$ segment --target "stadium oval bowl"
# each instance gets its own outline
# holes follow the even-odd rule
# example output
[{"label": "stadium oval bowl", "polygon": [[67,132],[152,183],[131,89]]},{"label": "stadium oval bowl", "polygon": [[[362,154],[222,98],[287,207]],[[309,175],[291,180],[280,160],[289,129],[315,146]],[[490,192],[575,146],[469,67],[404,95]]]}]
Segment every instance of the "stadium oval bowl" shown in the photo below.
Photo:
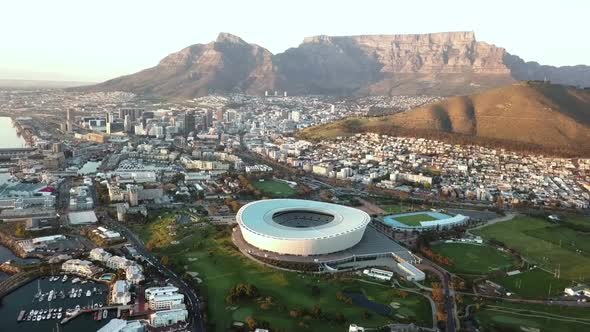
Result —
[{"label": "stadium oval bowl", "polygon": [[256,201],[246,204],[238,211],[236,218],[244,240],[251,245],[260,249],[281,254],[306,256],[327,254],[345,250],[354,246],[360,241],[371,218],[366,212],[354,208],[328,203],[295,199],[272,199]]}]

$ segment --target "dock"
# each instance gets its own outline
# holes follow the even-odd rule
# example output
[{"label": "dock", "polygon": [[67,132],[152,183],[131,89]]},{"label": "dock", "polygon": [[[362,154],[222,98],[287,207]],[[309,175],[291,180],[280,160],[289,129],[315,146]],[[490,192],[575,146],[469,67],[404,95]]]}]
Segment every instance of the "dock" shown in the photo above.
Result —
[{"label": "dock", "polygon": [[66,324],[70,321],[79,316],[83,314],[97,312],[95,311],[110,310],[117,310],[117,316],[115,317],[120,317],[123,310],[128,310],[132,307],[129,305],[119,305],[117,306],[106,306],[99,308],[93,308],[80,310],[71,315],[71,316],[63,318],[59,323],[63,325]]}]

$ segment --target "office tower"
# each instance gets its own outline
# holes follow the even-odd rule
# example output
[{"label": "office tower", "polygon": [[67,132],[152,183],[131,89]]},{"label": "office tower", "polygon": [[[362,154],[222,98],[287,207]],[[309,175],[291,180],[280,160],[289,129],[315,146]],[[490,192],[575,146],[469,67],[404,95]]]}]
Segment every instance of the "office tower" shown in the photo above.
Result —
[{"label": "office tower", "polygon": [[70,108],[68,108],[67,111],[66,116],[67,114],[66,128],[67,132],[72,132],[73,128],[73,119],[74,115],[73,114],[74,110]]},{"label": "office tower", "polygon": [[223,109],[220,109],[216,110],[216,112],[215,117],[216,121],[221,122],[223,122],[224,114],[224,113]]},{"label": "office tower", "polygon": [[187,136],[192,132],[195,130],[195,116],[193,111],[188,111],[178,117],[181,119],[179,119],[182,124],[182,129],[185,136]]}]

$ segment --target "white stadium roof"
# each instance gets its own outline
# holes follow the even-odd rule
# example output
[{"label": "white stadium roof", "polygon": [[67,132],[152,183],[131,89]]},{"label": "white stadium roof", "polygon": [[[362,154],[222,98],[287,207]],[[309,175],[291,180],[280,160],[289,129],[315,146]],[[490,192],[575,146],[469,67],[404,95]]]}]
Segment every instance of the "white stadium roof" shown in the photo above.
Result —
[{"label": "white stadium roof", "polygon": [[[366,227],[370,220],[370,216],[363,211],[350,207],[315,201],[292,199],[271,199],[253,202],[246,205],[238,212],[238,223],[253,232],[261,234],[267,237],[281,239],[321,239],[329,237],[333,237],[354,231]],[[314,212],[331,215],[335,218],[330,222],[319,226],[300,228],[286,226],[279,224],[273,220],[273,215],[279,212],[285,212],[287,211],[299,211]]]},{"label": "white stadium roof", "polygon": [[[360,241],[371,218],[368,214],[363,211],[350,207],[314,201],[291,199],[272,199],[258,201],[247,204],[240,209],[236,216],[244,240],[250,244],[260,249],[276,253],[307,256],[324,254],[341,251],[352,247]],[[283,223],[276,222],[284,216]]]}]

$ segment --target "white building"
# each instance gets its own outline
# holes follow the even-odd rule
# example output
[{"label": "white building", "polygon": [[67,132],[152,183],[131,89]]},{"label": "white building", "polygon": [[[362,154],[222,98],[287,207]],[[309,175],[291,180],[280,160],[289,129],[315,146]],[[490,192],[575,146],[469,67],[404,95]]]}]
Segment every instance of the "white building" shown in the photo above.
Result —
[{"label": "white building", "polygon": [[179,288],[172,286],[168,286],[164,287],[152,287],[145,290],[145,297],[148,302],[150,309],[155,310],[163,310],[176,309],[179,305],[183,305],[184,301],[184,295],[178,293]]},{"label": "white building", "polygon": [[95,248],[90,251],[89,256],[90,259],[95,261],[104,262],[113,256],[108,252],[106,251],[102,248]]},{"label": "white building", "polygon": [[130,286],[128,282],[124,280],[117,280],[113,286],[111,290],[110,299],[111,304],[120,304],[125,305],[131,302],[131,295],[129,291]]},{"label": "white building", "polygon": [[157,328],[162,327],[169,326],[177,323],[186,321],[189,312],[185,309],[172,309],[170,310],[166,310],[158,311],[150,315],[150,325]]},{"label": "white building", "polygon": [[590,287],[584,284],[578,284],[577,286],[569,287],[568,287],[564,289],[564,293],[570,296],[578,296],[582,295],[588,297],[590,297]]},{"label": "white building", "polygon": [[126,278],[127,281],[132,284],[138,284],[145,280],[145,278],[143,274],[143,270],[141,266],[133,262],[133,264],[129,265],[125,268]]},{"label": "white building", "polygon": [[157,295],[150,298],[148,303],[151,310],[166,310],[174,308],[178,308],[178,306],[183,305],[184,301],[184,294],[173,294]]},{"label": "white building", "polygon": [[402,263],[397,263],[397,267],[403,272],[406,273],[406,279],[409,281],[421,281],[425,279],[425,275],[424,272],[420,270],[411,264],[407,262],[400,262]]},{"label": "white building", "polygon": [[91,276],[101,271],[99,268],[95,266],[89,261],[77,259],[71,259],[62,263],[62,271],[69,273],[73,273],[85,276]]},{"label": "white building", "polygon": [[386,281],[390,281],[392,278],[394,274],[393,272],[379,269],[375,268],[370,268],[372,269],[365,269],[362,273],[366,275],[380,280]]}]

